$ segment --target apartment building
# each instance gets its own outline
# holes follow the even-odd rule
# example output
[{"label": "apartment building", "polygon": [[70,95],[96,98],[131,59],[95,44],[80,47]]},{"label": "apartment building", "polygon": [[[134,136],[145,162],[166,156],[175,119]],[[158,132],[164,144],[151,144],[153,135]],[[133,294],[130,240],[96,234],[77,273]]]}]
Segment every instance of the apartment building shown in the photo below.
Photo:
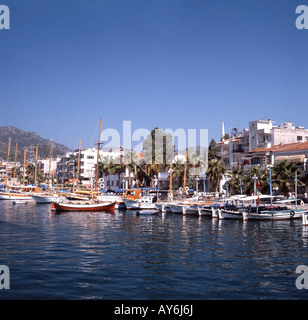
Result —
[{"label": "apartment building", "polygon": [[[96,176],[97,158],[97,149],[93,148],[81,150],[80,155],[79,173],[78,180],[80,184],[86,187],[90,187],[94,185]],[[63,184],[76,182],[78,170],[78,157],[79,151],[71,152],[62,157],[57,164],[57,169],[58,183]],[[117,174],[113,174],[103,175],[103,182],[100,182],[100,187],[105,188],[120,189],[128,187],[129,176],[129,172],[126,167],[123,171]],[[117,150],[111,150],[109,151],[99,150],[99,162],[106,162],[110,161],[119,163],[123,160],[124,154],[124,150],[121,149]],[[134,175],[131,171],[131,185],[135,184],[133,179]]]},{"label": "apartment building", "polygon": [[245,170],[254,165],[267,165],[272,164],[276,157],[273,153],[264,152],[264,150],[270,150],[274,146],[289,144],[299,143],[308,141],[308,130],[303,127],[293,125],[290,121],[281,123],[278,127],[275,122],[270,119],[266,120],[257,120],[249,122],[249,128],[237,133],[228,139],[223,139],[218,144],[222,148],[218,154],[222,161],[226,163],[231,170],[241,168]]}]

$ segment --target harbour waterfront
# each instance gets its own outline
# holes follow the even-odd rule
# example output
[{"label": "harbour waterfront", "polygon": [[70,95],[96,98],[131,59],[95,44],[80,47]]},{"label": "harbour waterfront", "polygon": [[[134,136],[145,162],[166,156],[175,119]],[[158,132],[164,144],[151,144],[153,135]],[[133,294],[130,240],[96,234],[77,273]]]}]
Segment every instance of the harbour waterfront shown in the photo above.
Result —
[{"label": "harbour waterfront", "polygon": [[303,227],[300,220],[274,221],[219,220],[201,216],[188,216],[166,213],[160,213],[149,216],[139,215],[134,211],[115,211],[115,213],[93,212],[70,212],[58,214],[52,213],[50,204],[40,205],[33,203],[13,205],[11,201],[0,201],[1,249],[0,264],[8,266],[10,270],[10,290],[0,290],[0,299],[100,299],[123,300],[157,300],[260,299],[307,299],[307,292],[296,288],[295,282],[299,274],[295,273],[297,266],[308,264],[308,227]]}]

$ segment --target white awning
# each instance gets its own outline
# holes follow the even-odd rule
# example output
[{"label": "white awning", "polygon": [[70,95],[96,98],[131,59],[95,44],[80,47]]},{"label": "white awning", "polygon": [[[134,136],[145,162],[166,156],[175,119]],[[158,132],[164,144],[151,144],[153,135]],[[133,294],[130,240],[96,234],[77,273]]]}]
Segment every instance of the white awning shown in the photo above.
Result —
[{"label": "white awning", "polygon": [[300,163],[304,162],[304,160],[306,157],[306,155],[304,154],[301,154],[297,155],[282,156],[278,156],[275,158],[275,162],[282,161],[286,160],[295,162]]}]

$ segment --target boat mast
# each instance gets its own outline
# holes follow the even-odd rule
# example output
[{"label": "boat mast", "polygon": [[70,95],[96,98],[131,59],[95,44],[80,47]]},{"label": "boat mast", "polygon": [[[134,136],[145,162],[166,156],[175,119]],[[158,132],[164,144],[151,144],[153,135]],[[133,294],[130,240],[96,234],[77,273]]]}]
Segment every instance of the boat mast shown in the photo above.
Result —
[{"label": "boat mast", "polygon": [[171,161],[170,168],[169,183],[169,198],[171,202],[172,199],[172,163]]},{"label": "boat mast", "polygon": [[23,185],[25,185],[25,174],[26,160],[26,148],[24,151],[24,159],[23,174]]},{"label": "boat mast", "polygon": [[15,184],[16,172],[17,158],[17,150],[18,142],[16,142],[15,153],[15,157],[14,172],[14,182]]},{"label": "boat mast", "polygon": [[36,150],[35,161],[35,172],[34,181],[34,185],[36,185],[37,175],[37,158],[38,150],[38,146],[36,146]]},{"label": "boat mast", "polygon": [[100,119],[99,131],[98,140],[97,158],[96,174],[95,183],[95,190],[97,191],[98,174],[99,163],[99,159],[100,143],[100,139],[101,127],[102,119]]},{"label": "boat mast", "polygon": [[184,168],[184,172],[183,187],[183,193],[182,191],[183,203],[184,201],[185,195],[185,191],[186,175],[186,171],[187,155],[187,150],[186,152],[185,163]]},{"label": "boat mast", "polygon": [[77,172],[76,186],[76,190],[78,189],[79,177],[79,173],[80,161],[81,145],[81,139],[79,142],[79,150],[78,157]]},{"label": "boat mast", "polygon": [[49,171],[48,182],[48,186],[50,190],[50,184],[51,168],[51,160],[52,154],[53,140],[51,139],[50,153],[49,160]]},{"label": "boat mast", "polygon": [[5,189],[7,190],[8,180],[8,175],[9,161],[10,149],[11,143],[11,139],[9,139],[8,152],[7,160],[6,173],[6,185]]}]

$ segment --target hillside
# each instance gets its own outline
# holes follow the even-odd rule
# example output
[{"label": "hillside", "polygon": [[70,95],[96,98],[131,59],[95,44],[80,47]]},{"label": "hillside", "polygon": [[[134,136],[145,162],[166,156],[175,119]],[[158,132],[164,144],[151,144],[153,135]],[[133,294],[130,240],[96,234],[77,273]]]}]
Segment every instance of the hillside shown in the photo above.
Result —
[{"label": "hillside", "polygon": [[[26,150],[27,161],[33,161],[35,158],[35,150],[38,145],[38,158],[44,158],[49,157],[50,149],[50,140],[40,137],[37,133],[24,131],[17,128],[7,126],[9,127],[0,127],[0,160],[6,160],[7,157],[9,138],[11,138],[11,142],[10,161],[14,161],[15,157],[15,152],[16,142],[18,143],[17,152],[18,157],[18,161],[23,162],[23,158],[24,150]],[[64,154],[70,150],[66,145],[55,143],[53,140],[53,157]]]}]

